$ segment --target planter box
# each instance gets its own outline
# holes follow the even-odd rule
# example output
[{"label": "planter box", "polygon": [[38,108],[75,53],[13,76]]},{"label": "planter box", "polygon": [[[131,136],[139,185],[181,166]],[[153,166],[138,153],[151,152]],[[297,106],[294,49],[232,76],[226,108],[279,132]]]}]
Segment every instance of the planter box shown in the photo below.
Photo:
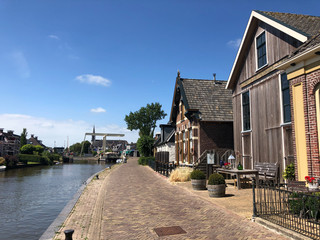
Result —
[{"label": "planter box", "polygon": [[207,185],[207,187],[209,194],[210,197],[224,197],[225,195],[225,190],[226,186],[225,184],[222,184],[218,185]]},{"label": "planter box", "polygon": [[194,190],[206,190],[206,179],[191,179],[191,183]]}]

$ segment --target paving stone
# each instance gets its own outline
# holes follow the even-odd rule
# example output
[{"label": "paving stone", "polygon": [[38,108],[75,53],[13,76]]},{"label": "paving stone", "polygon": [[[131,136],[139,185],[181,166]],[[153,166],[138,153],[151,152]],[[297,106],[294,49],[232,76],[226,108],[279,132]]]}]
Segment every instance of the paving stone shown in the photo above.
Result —
[{"label": "paving stone", "polygon": [[[75,230],[74,239],[98,240],[103,239],[123,239],[127,240],[136,239],[224,239],[289,239],[257,224],[224,208],[203,199],[192,192],[180,187],[170,184],[167,179],[154,172],[147,167],[138,165],[136,158],[130,158],[126,164],[119,165],[110,171],[106,171],[99,175],[100,179],[92,181],[82,195],[60,232],[55,239],[64,239],[63,231],[70,228]],[[154,228],[168,227],[179,226],[187,233],[160,237],[155,233]]]}]

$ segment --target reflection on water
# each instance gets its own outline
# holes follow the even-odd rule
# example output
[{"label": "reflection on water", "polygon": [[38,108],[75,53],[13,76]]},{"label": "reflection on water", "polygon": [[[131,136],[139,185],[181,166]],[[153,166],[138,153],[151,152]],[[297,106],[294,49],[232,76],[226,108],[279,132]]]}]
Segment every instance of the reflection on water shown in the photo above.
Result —
[{"label": "reflection on water", "polygon": [[109,165],[102,163],[83,161],[77,161],[72,164],[63,164],[51,166],[45,166],[17,169],[0,172],[0,240],[14,239],[16,240],[21,239],[30,239],[31,240],[38,239],[57,216],[83,183],[93,174],[103,169]]}]

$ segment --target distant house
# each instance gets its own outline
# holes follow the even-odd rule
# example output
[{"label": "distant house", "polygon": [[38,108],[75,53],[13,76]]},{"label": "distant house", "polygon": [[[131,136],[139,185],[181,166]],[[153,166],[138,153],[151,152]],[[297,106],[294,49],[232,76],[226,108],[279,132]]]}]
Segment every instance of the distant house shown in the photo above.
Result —
[{"label": "distant house", "polygon": [[27,144],[30,144],[35,146],[38,145],[42,146],[43,148],[47,148],[46,147],[42,142],[42,140],[39,140],[37,136],[34,136],[34,134],[31,134],[31,137],[27,140]]},{"label": "distant house", "polygon": [[320,32],[307,41],[291,54],[285,62],[279,66],[279,69],[286,70],[290,90],[291,102],[291,111],[292,117],[291,119],[293,131],[293,140],[296,175],[299,180],[303,180],[305,176],[312,176],[316,178],[320,178],[320,153],[319,155],[320,149]]},{"label": "distant house", "polygon": [[175,85],[170,118],[170,124],[175,127],[175,158],[176,164],[193,164],[197,162],[203,154],[205,155],[206,150],[221,149],[233,149],[233,139],[232,96],[231,91],[226,89],[226,81],[193,79],[181,78],[178,71]]},{"label": "distant house", "polygon": [[16,155],[19,153],[20,147],[20,136],[14,134],[14,131],[10,130],[7,131],[7,133],[5,133],[3,128],[0,128],[0,157],[2,157],[8,155]]},{"label": "distant house", "polygon": [[175,162],[175,129],[172,125],[166,124],[162,124],[160,125],[161,131],[161,133],[157,135],[157,138],[154,144],[155,152],[169,152],[169,162]]},{"label": "distant house", "polygon": [[54,147],[53,150],[54,153],[59,154],[63,154],[63,153],[65,149],[64,147]]},{"label": "distant house", "polygon": [[[320,18],[311,16],[295,14],[257,11],[252,11],[251,15],[227,83],[227,88],[233,91],[234,129],[234,144],[237,160],[241,162],[246,169],[254,168],[255,162],[262,162],[279,163],[282,172],[288,162],[293,162],[294,150],[292,136],[293,131],[292,122],[289,85],[287,79],[287,75],[284,71],[277,68],[285,61],[287,56],[320,30]],[[305,178],[301,174],[298,179]]]}]

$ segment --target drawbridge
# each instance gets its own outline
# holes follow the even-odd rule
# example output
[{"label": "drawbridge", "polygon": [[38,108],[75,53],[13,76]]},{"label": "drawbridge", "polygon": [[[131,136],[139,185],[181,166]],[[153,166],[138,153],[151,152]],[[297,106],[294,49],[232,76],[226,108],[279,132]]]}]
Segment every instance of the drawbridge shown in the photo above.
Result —
[{"label": "drawbridge", "polygon": [[[120,134],[108,133],[85,133],[84,139],[83,143],[88,135],[91,136],[102,136],[103,138],[103,146],[102,144],[103,152],[107,151],[106,150],[106,137],[121,137],[125,136],[124,134]],[[82,156],[83,150],[83,145],[85,144],[83,144],[82,145],[81,152],[80,156]]]}]

